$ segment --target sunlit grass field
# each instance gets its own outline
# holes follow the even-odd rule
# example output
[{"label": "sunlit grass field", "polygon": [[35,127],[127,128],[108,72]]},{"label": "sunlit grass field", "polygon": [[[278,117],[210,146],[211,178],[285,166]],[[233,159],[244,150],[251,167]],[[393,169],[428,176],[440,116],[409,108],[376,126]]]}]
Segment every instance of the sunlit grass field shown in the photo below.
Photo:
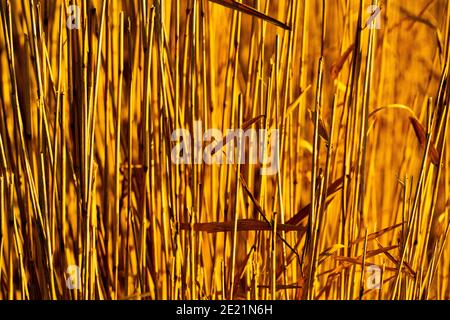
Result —
[{"label": "sunlit grass field", "polygon": [[[204,299],[208,300],[253,299],[311,300],[450,299],[450,248],[448,238],[449,226],[450,184],[448,136],[450,85],[450,2],[446,0],[334,0],[0,0],[0,299]],[[196,123],[201,121],[204,131],[211,128],[223,132],[223,140],[195,144],[201,151],[210,143],[216,143],[215,153],[226,156],[235,151],[244,158],[250,156],[250,143],[243,149],[225,148],[234,137],[224,136],[227,129],[278,131],[277,146],[269,156],[266,138],[257,145],[263,156],[279,160],[275,174],[261,175],[265,162],[206,163],[202,161],[173,162],[173,155],[179,142],[171,135],[178,128],[197,136]]]}]

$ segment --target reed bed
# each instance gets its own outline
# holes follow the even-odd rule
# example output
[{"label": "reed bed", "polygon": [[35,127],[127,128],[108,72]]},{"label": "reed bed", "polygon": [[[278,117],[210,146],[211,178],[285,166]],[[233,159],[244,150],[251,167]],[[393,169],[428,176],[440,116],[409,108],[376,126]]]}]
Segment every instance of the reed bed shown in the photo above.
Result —
[{"label": "reed bed", "polygon": [[[0,299],[205,299],[212,300],[245,299],[401,299],[450,299],[449,195],[448,138],[450,83],[450,2],[443,0],[387,1],[349,0],[242,0],[0,0]],[[262,164],[240,163],[235,164],[173,163],[171,155],[177,143],[170,137],[176,128],[194,133],[198,120],[205,129],[278,129],[278,171],[273,175],[260,175]],[[378,17],[368,23],[371,5],[382,9]],[[79,28],[68,28],[68,22],[79,22]],[[76,12],[78,5],[80,21],[71,19]],[[237,152],[248,156],[248,148]],[[221,146],[215,152],[226,153]]]}]

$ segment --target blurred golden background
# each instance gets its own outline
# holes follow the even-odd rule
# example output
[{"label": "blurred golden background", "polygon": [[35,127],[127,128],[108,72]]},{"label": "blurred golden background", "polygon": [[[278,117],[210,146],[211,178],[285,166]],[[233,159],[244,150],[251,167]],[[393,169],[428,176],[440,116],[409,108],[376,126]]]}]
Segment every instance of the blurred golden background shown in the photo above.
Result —
[{"label": "blurred golden background", "polygon": [[[449,182],[448,124],[449,116],[450,2],[445,0],[419,0],[415,1],[321,0],[97,0],[0,0],[0,299],[446,299],[450,298],[448,230]],[[260,175],[260,164],[175,164],[171,156],[177,142],[170,138],[176,128],[193,132],[195,121],[202,121],[203,129],[279,129],[279,171],[274,175]]]}]

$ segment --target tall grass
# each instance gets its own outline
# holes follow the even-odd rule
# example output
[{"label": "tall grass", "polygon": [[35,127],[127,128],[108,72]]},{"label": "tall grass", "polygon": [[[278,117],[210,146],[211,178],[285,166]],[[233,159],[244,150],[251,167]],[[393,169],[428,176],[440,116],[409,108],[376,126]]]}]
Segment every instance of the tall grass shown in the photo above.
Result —
[{"label": "tall grass", "polygon": [[[339,1],[252,0],[246,1],[218,0],[65,0],[0,1],[0,299],[450,299],[449,195],[448,140],[450,81],[450,3],[444,0],[392,1],[345,0]],[[207,128],[279,129],[278,174],[260,175],[261,164],[174,164],[170,157],[176,142],[170,140],[174,129],[186,129],[194,135],[198,119]],[[369,4],[381,6],[381,30],[367,25]],[[70,4],[81,8],[80,29],[66,28]],[[71,290],[66,283],[73,279],[72,265],[80,268],[79,290]],[[375,271],[379,270],[379,286],[371,286]]]}]

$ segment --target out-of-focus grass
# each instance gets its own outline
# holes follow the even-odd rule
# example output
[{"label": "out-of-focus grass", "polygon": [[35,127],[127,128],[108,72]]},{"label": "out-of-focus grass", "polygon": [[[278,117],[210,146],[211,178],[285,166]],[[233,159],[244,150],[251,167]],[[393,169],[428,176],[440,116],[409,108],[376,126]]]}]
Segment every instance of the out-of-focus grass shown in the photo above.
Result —
[{"label": "out-of-focus grass", "polygon": [[[416,299],[449,299],[450,249],[447,242],[449,194],[448,143],[450,4],[445,0],[391,1],[372,4],[381,6],[381,30],[365,27],[370,1],[256,0],[243,1],[253,9],[228,1],[186,0],[0,1],[0,291],[0,299]],[[253,129],[280,129],[280,171],[274,176],[260,176],[259,165],[172,164],[170,132],[180,127],[192,131],[195,120],[201,120],[205,128],[231,129],[250,123]],[[65,28],[70,4],[81,7],[81,29]],[[69,290],[65,283],[74,277],[66,272],[71,265],[80,268],[80,290]]]}]

